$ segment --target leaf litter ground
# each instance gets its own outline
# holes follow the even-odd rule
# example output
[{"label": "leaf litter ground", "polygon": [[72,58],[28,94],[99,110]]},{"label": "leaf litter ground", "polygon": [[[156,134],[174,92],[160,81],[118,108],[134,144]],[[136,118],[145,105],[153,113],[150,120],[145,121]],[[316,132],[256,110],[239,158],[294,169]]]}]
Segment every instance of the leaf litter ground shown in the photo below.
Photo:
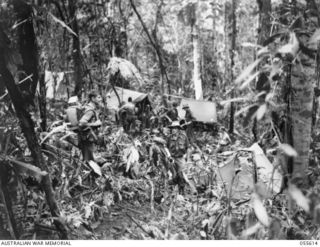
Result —
[{"label": "leaf litter ground", "polygon": [[[115,126],[111,129],[105,129],[106,145],[96,154],[100,165],[92,164],[87,165],[80,162],[78,150],[61,151],[60,156],[46,156],[52,163],[53,180],[57,182],[56,189],[62,212],[60,221],[67,225],[73,239],[246,239],[307,239],[319,237],[318,225],[319,219],[318,206],[320,202],[317,191],[320,186],[316,183],[319,172],[317,166],[310,166],[315,186],[306,193],[291,187],[285,192],[275,197],[275,192],[279,192],[279,169],[275,166],[277,157],[268,148],[266,156],[261,148],[256,144],[250,146],[247,140],[238,135],[231,138],[237,140],[233,142],[225,132],[220,132],[216,135],[200,132],[195,146],[186,164],[186,173],[190,181],[197,188],[198,194],[192,193],[188,185],[184,195],[179,195],[178,191],[162,173],[161,169],[150,166],[147,148],[151,141],[150,133],[146,132],[133,139]],[[51,221],[44,199],[43,193],[36,187],[31,187],[28,194],[27,225],[25,238],[56,238],[55,231],[50,229]],[[52,136],[46,143],[55,146],[64,146],[55,142],[60,139]],[[36,223],[29,222],[31,218],[36,219]],[[318,158],[314,154],[313,159]],[[254,183],[257,177],[258,183]]]}]

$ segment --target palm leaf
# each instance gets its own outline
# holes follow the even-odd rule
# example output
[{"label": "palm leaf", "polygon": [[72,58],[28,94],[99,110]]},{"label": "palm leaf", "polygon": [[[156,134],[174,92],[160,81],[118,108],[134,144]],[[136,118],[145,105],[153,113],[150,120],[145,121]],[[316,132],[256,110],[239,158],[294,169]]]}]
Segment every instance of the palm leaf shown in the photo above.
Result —
[{"label": "palm leaf", "polygon": [[50,12],[49,14],[52,18],[52,19],[63,27],[67,29],[69,32],[77,37],[79,36],[64,22],[59,19],[52,14]]},{"label": "palm leaf", "polygon": [[66,123],[62,124],[64,125],[58,126],[54,128],[42,139],[40,144],[42,144],[50,137],[56,133],[60,132],[64,132],[66,129],[67,128],[67,124]]}]

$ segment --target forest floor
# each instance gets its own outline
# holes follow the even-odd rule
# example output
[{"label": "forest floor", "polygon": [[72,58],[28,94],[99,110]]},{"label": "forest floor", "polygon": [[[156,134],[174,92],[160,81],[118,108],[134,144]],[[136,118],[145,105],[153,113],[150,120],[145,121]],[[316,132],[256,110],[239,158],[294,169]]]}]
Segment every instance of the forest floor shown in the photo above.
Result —
[{"label": "forest floor", "polygon": [[[319,176],[320,170],[317,164],[318,156],[317,151],[313,151],[308,172],[309,189],[302,190],[290,185],[282,191],[283,178],[274,147],[274,139],[270,139],[262,145],[251,142],[247,135],[238,133],[230,137],[223,129],[214,134],[202,130],[196,133],[196,145],[191,148],[190,157],[187,158],[185,172],[191,183],[186,185],[184,194],[179,194],[177,186],[172,184],[171,180],[160,172],[162,165],[151,166],[150,147],[163,149],[160,139],[155,137],[148,131],[134,137],[127,135],[118,125],[103,129],[106,144],[99,148],[97,155],[99,161],[87,164],[81,163],[78,149],[66,149],[62,137],[71,133],[62,128],[53,134],[47,133],[47,146],[45,155],[50,163],[50,167],[57,199],[61,208],[61,215],[59,219],[69,230],[71,239],[201,239],[205,240],[222,239],[316,239],[320,238],[318,226],[320,222]],[[32,186],[27,184],[28,191],[27,198],[27,209],[24,213],[27,233],[24,238],[45,239],[59,238],[56,231],[48,231],[47,227],[53,224],[47,205],[45,206],[43,193],[36,184]],[[34,221],[38,227],[33,227]],[[29,156],[25,153],[24,159]]]},{"label": "forest floor", "polygon": [[[158,231],[154,231],[157,227],[161,232],[165,232],[166,228],[165,224],[162,222],[166,217],[165,213],[162,208],[156,207],[154,211],[150,209],[150,205],[147,201],[145,205],[136,206],[132,204],[128,203],[122,203],[114,206],[110,209],[110,213],[102,220],[100,225],[95,229],[95,234],[98,239],[109,240],[126,240],[130,239],[134,240],[149,239],[164,239],[164,234],[160,233],[160,236]],[[179,225],[171,225],[172,231],[179,231]],[[181,239],[186,239],[186,236],[177,234],[173,236],[176,237],[180,236]]]},{"label": "forest floor", "polygon": [[[320,186],[316,183],[319,168],[310,166],[310,171],[309,182],[314,184],[313,190],[306,190],[302,192],[295,187],[288,190],[280,191],[283,185],[281,171],[274,169],[270,160],[274,163],[276,162],[275,155],[269,151],[267,156],[258,144],[249,145],[246,139],[236,136],[232,142],[229,136],[223,131],[213,136],[205,134],[198,134],[198,149],[194,149],[190,159],[187,163],[186,173],[192,183],[197,189],[197,193],[191,193],[191,186],[186,186],[184,195],[178,194],[178,188],[169,183],[164,189],[166,183],[158,171],[151,177],[147,166],[140,166],[134,173],[139,176],[133,179],[120,174],[113,176],[112,187],[112,195],[110,201],[110,191],[104,202],[108,209],[98,217],[98,221],[93,224],[94,239],[200,239],[204,240],[223,239],[316,239],[320,236],[316,206],[319,197],[314,195]],[[268,151],[272,150],[272,141],[270,146],[266,145]],[[311,206],[303,207],[304,202]],[[253,181],[256,173],[257,182]],[[141,142],[143,147],[143,140],[139,137]],[[103,196],[107,196],[104,191]],[[209,145],[212,149],[208,150]]]},{"label": "forest floor", "polygon": [[[172,207],[172,202],[163,202],[154,206],[153,210],[150,206],[150,202],[147,201],[139,203],[135,200],[135,204],[128,202],[122,202],[111,207],[109,212],[101,221],[100,225],[94,230],[97,239],[118,240],[124,240],[131,239],[135,240],[148,239],[179,239],[183,240],[192,239],[206,239],[205,232],[201,232],[201,223],[203,217],[199,214],[195,215],[184,212],[181,213],[181,204],[176,207]],[[184,201],[185,200],[189,201],[196,200],[196,196],[190,196],[184,197],[180,195],[178,200]]]}]

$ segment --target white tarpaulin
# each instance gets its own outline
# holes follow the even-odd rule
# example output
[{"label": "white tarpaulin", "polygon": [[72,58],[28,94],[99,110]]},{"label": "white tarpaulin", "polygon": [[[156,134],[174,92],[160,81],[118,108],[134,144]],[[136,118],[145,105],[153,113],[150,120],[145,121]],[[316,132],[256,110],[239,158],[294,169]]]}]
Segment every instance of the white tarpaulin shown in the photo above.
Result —
[{"label": "white tarpaulin", "polygon": [[46,93],[46,97],[51,99],[56,98],[56,94],[65,94],[66,92],[66,90],[61,89],[62,83],[65,73],[63,72],[55,72],[45,70],[45,77]]},{"label": "white tarpaulin", "polygon": [[213,123],[217,122],[216,104],[215,102],[196,100],[192,99],[182,98],[181,102],[178,108],[178,113],[180,118],[184,118],[186,112],[182,109],[183,105],[187,104],[192,112],[197,121],[205,123]]},{"label": "white tarpaulin", "polygon": [[[147,94],[119,87],[115,87],[116,90],[119,96],[121,103],[122,101],[127,102],[129,97],[131,97],[133,101],[134,101],[140,97],[147,97]],[[107,98],[107,104],[108,108],[113,110],[117,110],[119,106],[119,101],[114,91],[115,90],[111,90],[108,95]]]}]

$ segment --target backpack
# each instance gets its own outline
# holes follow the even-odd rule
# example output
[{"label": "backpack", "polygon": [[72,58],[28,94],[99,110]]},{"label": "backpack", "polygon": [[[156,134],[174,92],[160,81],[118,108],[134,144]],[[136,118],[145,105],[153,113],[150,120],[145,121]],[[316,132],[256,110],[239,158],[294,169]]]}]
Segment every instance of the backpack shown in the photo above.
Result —
[{"label": "backpack", "polygon": [[66,110],[67,121],[71,123],[71,126],[74,127],[78,126],[80,120],[83,114],[83,111],[78,107],[73,106],[69,106]]}]

